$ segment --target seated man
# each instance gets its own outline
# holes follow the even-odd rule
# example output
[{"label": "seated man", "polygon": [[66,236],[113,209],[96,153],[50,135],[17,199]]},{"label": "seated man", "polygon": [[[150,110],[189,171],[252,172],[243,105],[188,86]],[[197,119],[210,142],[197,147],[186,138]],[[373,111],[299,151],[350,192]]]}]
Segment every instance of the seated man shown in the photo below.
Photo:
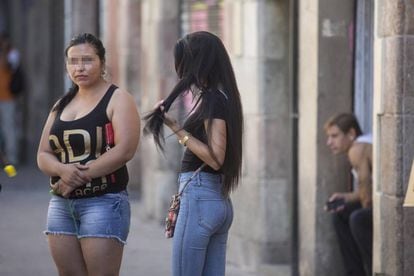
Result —
[{"label": "seated man", "polygon": [[352,192],[342,193],[334,193],[329,199],[325,209],[333,213],[334,217],[334,224],[345,266],[347,275],[355,275],[359,276],[368,275],[372,275],[372,247],[373,233],[372,210],[372,139],[371,135],[363,135],[357,120],[353,114],[340,114],[333,117],[326,122],[325,127],[327,138],[327,145],[334,154],[346,153],[352,167],[352,172],[354,176],[354,188]]}]

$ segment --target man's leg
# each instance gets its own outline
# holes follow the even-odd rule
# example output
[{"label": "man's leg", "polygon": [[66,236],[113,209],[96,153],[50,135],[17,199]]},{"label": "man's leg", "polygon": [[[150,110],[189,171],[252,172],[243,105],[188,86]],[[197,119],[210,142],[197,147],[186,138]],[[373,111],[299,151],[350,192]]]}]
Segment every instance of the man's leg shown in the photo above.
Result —
[{"label": "man's leg", "polygon": [[361,276],[365,275],[363,262],[356,243],[354,239],[350,228],[350,224],[349,220],[352,213],[356,210],[360,208],[360,204],[347,204],[344,210],[339,212],[335,213],[333,217],[333,222],[336,233],[343,258],[346,271],[346,275],[353,276]]},{"label": "man's leg", "polygon": [[351,214],[350,221],[350,225],[351,231],[356,242],[358,246],[364,265],[367,275],[372,275],[372,255],[373,233],[373,221],[372,208],[364,208],[355,211]]}]

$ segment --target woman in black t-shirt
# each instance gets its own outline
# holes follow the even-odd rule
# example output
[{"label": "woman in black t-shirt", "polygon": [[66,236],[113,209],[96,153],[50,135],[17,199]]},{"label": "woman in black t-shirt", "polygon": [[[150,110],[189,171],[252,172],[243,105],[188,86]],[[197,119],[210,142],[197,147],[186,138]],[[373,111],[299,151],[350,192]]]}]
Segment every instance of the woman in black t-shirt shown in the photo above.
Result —
[{"label": "woman in black t-shirt", "polygon": [[[209,275],[220,276],[225,274],[225,261],[228,232],[233,218],[233,211],[229,197],[230,192],[236,188],[241,173],[243,117],[240,97],[230,59],[221,40],[215,35],[204,31],[192,33],[179,40],[174,48],[175,66],[179,80],[168,97],[156,105],[155,110],[145,117],[146,123],[144,131],[152,134],[157,145],[162,149],[164,141],[162,125],[166,124],[176,135],[180,144],[187,147],[182,162],[180,177],[180,190],[184,184],[202,164],[205,164],[200,173],[193,178],[183,193],[181,204],[174,235],[172,271],[174,276],[205,276]],[[189,91],[193,93],[195,104],[183,126],[167,113],[175,100]]]}]

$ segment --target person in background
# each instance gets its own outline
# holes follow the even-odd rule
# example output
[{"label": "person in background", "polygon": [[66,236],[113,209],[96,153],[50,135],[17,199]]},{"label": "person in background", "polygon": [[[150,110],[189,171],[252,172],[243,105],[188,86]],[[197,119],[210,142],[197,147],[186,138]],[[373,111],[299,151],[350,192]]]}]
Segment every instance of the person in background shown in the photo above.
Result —
[{"label": "person in background", "polygon": [[373,236],[372,191],[372,136],[369,134],[363,134],[356,118],[353,114],[343,113],[330,118],[325,125],[325,130],[327,137],[327,145],[333,154],[346,154],[352,167],[352,172],[354,180],[353,191],[342,193],[337,192],[331,195],[326,206],[326,210],[333,213],[333,220],[345,266],[347,275],[372,275],[372,250]]},{"label": "person in background", "polygon": [[12,71],[16,70],[20,65],[20,52],[12,45],[11,40],[9,34],[5,33],[1,33],[3,34],[0,34],[0,41],[2,41],[4,49],[6,50],[7,54],[7,60]]},{"label": "person in background", "polygon": [[20,62],[19,52],[11,46],[10,37],[4,33],[0,35],[0,133],[4,147],[4,152],[8,159],[9,163],[17,164],[19,160],[17,126],[16,115],[16,98],[11,89],[12,77],[14,71],[19,66]]},{"label": "person in background", "polygon": [[[180,190],[195,171],[205,164],[200,173],[190,181],[182,196],[180,210],[177,220],[173,239],[172,276],[225,276],[226,250],[229,229],[232,223],[233,210],[229,195],[237,186],[241,171],[242,151],[243,112],[239,93],[230,59],[222,42],[218,37],[208,32],[202,31],[189,34],[178,40],[174,49],[175,67],[179,80],[167,98],[157,104],[154,110],[145,117],[146,122],[144,131],[153,135],[156,143],[162,150],[163,143],[162,128],[163,124],[170,128],[185,149],[179,178]],[[194,105],[182,127],[175,118],[168,113],[174,101],[187,93],[193,93]]]},{"label": "person in background", "polygon": [[48,239],[50,250],[60,276],[107,275],[119,275],[124,246],[129,232],[130,222],[130,205],[126,188],[129,180],[126,164],[135,154],[139,140],[140,130],[140,120],[134,99],[129,93],[104,80],[105,64],[105,50],[100,40],[91,34],[86,33],[73,37],[65,51],[66,57],[66,70],[74,86],[54,105],[44,126],[38,149],[37,160],[40,170],[51,178],[51,198],[48,209],[46,233]]}]

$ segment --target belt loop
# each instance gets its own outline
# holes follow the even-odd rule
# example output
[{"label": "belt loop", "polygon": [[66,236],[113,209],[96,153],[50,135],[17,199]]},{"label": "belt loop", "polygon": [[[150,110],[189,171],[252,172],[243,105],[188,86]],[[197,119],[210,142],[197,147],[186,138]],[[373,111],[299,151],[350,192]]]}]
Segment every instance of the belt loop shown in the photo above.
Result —
[{"label": "belt loop", "polygon": [[197,186],[201,186],[201,173],[203,172],[200,172],[196,175],[197,179]]}]

